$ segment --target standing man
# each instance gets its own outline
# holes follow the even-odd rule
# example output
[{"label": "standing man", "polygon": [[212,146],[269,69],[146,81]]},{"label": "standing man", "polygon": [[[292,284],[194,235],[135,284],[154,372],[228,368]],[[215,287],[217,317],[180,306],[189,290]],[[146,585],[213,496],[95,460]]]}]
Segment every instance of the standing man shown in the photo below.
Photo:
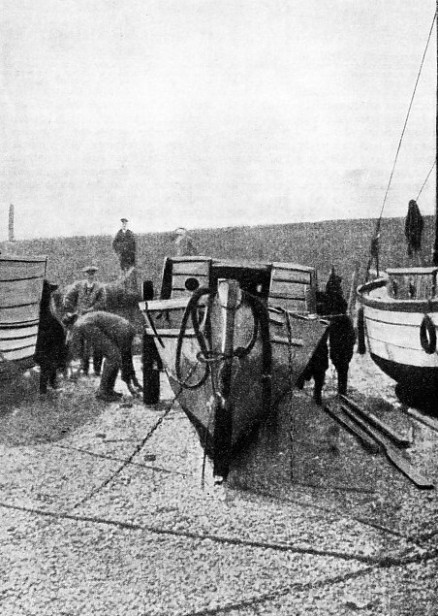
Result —
[{"label": "standing man", "polygon": [[[67,314],[75,313],[79,316],[95,311],[101,310],[105,310],[106,298],[105,290],[104,286],[94,279],[98,268],[95,266],[86,266],[82,271],[87,275],[86,279],[75,281],[67,290],[64,299],[64,309]],[[93,355],[93,362],[94,372],[96,376],[100,375],[102,362],[102,356],[98,349],[94,349],[89,345],[84,345],[81,355],[82,370],[86,376],[89,371],[90,356]]]},{"label": "standing man", "polygon": [[134,233],[127,228],[128,221],[125,217],[121,219],[122,227],[117,233],[113,241],[113,248],[120,260],[120,266],[123,273],[126,274],[129,269],[135,266],[136,250],[136,243]]},{"label": "standing man", "polygon": [[195,246],[192,239],[185,228],[180,227],[175,230],[175,236],[176,256],[193,256],[198,254]]},{"label": "standing man", "polygon": [[416,259],[419,266],[424,266],[421,248],[422,236],[424,225],[424,221],[417,203],[415,200],[410,200],[408,206],[408,212],[405,221],[405,235],[407,242],[407,255]]}]

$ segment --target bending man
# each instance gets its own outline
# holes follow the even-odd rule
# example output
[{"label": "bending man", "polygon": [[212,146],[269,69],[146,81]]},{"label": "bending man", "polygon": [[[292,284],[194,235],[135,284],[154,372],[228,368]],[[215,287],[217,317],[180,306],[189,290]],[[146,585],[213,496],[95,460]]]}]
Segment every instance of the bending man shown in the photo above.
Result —
[{"label": "bending man", "polygon": [[73,316],[65,322],[67,326],[73,324],[70,334],[70,341],[69,352],[74,357],[80,356],[83,345],[90,345],[104,357],[104,361],[100,386],[96,394],[98,399],[110,402],[119,400],[122,394],[114,391],[114,387],[119,370],[121,368],[121,378],[126,384],[131,394],[135,395],[137,391],[133,388],[141,389],[135,374],[132,355],[132,346],[135,330],[129,321],[118,315],[100,311],[95,311],[79,317]]}]

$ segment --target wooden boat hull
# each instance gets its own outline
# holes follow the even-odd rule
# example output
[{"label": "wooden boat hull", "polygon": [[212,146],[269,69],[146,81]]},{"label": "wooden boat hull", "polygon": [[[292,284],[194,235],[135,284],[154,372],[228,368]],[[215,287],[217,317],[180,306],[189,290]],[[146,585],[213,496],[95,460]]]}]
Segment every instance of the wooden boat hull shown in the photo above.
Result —
[{"label": "wooden boat hull", "polygon": [[[183,409],[197,430],[206,453],[216,462],[221,458],[231,459],[245,445],[262,422],[266,421],[278,404],[291,394],[299,375],[303,372],[328,326],[327,322],[312,316],[301,316],[264,305],[266,320],[265,334],[260,326],[255,330],[254,312],[246,300],[241,300],[233,315],[232,332],[232,350],[224,351],[231,309],[225,307],[217,294],[210,302],[201,307],[204,333],[207,339],[208,355],[203,351],[193,327],[186,328],[181,336],[189,297],[176,300],[146,302],[143,306],[146,323],[146,334],[154,337],[157,349],[175,395]],[[218,422],[228,411],[230,415],[218,434]],[[239,350],[251,347],[248,353]],[[228,378],[223,375],[228,372]]]},{"label": "wooden boat hull", "polygon": [[8,369],[11,365],[20,369],[25,369],[33,365],[39,322],[39,313],[43,282],[46,271],[46,257],[18,257],[0,255],[0,373]]},{"label": "wooden boat hull", "polygon": [[363,309],[365,330],[367,346],[372,359],[380,369],[397,382],[418,388],[434,389],[438,387],[438,351],[427,352],[421,343],[421,327],[426,315],[432,328],[435,332],[435,337],[438,337],[438,299],[394,299],[386,293],[387,279],[379,279],[362,285],[358,290],[358,296]]}]

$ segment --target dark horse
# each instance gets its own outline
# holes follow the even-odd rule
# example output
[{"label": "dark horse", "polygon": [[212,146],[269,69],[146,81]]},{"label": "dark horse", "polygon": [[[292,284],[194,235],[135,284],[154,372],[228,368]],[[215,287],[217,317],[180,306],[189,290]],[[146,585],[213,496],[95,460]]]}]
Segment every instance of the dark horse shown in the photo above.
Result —
[{"label": "dark horse", "polygon": [[356,336],[352,320],[347,314],[347,303],[343,295],[341,283],[343,279],[335,273],[333,268],[327,283],[325,292],[317,292],[317,310],[318,314],[327,318],[330,322],[329,326],[306,367],[296,383],[299,388],[303,387],[306,380],[314,379],[314,399],[317,405],[322,405],[322,391],[325,380],[325,373],[329,366],[329,357],[336,369],[338,378],[338,393],[343,394],[347,393],[349,365],[352,359]]},{"label": "dark horse", "polygon": [[[104,290],[104,305],[100,310],[116,315],[125,319],[133,326],[134,335],[142,335],[142,330],[143,318],[138,304],[142,298],[138,288],[136,276],[135,268],[131,268],[128,272],[122,274],[120,278],[113,282],[101,283]],[[57,307],[57,313],[70,334],[71,327],[77,317],[76,313],[66,313],[63,300],[58,298]]]},{"label": "dark horse", "polygon": [[52,296],[59,286],[44,280],[43,285],[42,297],[40,304],[40,316],[35,356],[35,361],[40,367],[40,393],[44,395],[47,391],[47,385],[50,384],[53,389],[57,389],[57,370],[65,371],[67,360],[66,333],[59,319],[55,315],[56,313],[53,306]]}]

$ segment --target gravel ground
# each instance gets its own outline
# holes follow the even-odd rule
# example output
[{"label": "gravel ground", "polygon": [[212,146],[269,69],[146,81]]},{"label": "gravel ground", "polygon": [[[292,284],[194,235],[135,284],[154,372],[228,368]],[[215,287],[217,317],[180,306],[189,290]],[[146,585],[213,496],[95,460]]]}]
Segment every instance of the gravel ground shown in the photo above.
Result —
[{"label": "gravel ground", "polygon": [[[2,523],[0,527],[1,614],[6,616],[149,615],[172,616],[231,615],[295,615],[360,614],[366,616],[436,615],[438,611],[437,575],[438,540],[436,491],[419,491],[381,457],[364,452],[351,436],[338,430],[335,424],[310,401],[311,386],[296,394],[294,402],[291,481],[279,488],[269,483],[250,490],[213,487],[209,462],[203,474],[203,457],[196,434],[174,399],[163,374],[161,403],[152,409],[126,395],[120,403],[106,404],[95,402],[96,377],[64,382],[60,391],[39,399],[35,373],[20,382],[20,401],[5,388],[0,436],[2,463],[0,473]],[[393,394],[393,384],[364,357],[355,356],[351,371],[351,391],[356,398],[371,404],[374,411],[413,439],[409,454],[417,467],[438,484],[436,456],[438,434],[407,416]],[[330,371],[325,395],[329,399],[334,393],[334,373]]]}]

